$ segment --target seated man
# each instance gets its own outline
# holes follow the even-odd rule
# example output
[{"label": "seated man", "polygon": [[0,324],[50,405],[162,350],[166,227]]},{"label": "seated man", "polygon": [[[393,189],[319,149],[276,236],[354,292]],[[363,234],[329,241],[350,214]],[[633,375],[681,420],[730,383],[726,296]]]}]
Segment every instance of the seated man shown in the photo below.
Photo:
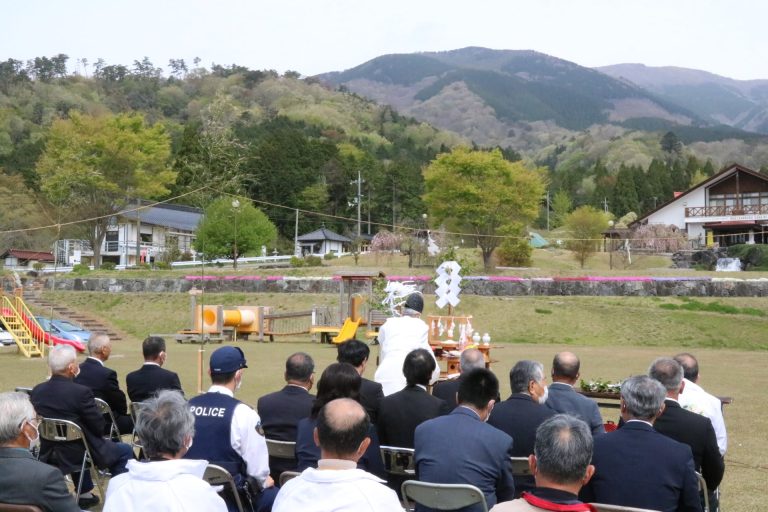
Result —
[{"label": "seated man", "polygon": [[593,435],[605,433],[603,421],[597,403],[593,400],[575,391],[573,387],[580,377],[580,362],[578,357],[571,352],[561,352],[554,357],[551,370],[552,382],[548,389],[549,393],[545,405],[557,413],[565,413],[579,418],[590,426]]},{"label": "seated man", "polygon": [[[93,392],[88,388],[72,381],[80,371],[75,350],[70,345],[56,345],[49,352],[48,363],[51,374],[50,379],[34,387],[30,395],[30,399],[38,415],[47,418],[68,420],[74,422],[83,430],[96,466],[102,469],[109,469],[113,476],[125,472],[125,466],[128,460],[133,457],[133,451],[129,445],[104,439],[104,419],[95,401]],[[82,441],[53,442],[42,439],[39,460],[55,465],[65,474],[72,473],[73,479],[76,483],[81,475],[77,471],[81,466],[84,454]],[[98,503],[99,499],[91,493],[94,485],[88,470],[83,475],[83,483],[78,502],[80,507],[88,507]]]},{"label": "seated man", "polygon": [[359,394],[359,400],[367,412],[372,423],[376,424],[379,404],[384,395],[382,385],[378,383],[363,377],[366,368],[370,353],[370,349],[367,344],[356,339],[352,339],[337,345],[337,362],[350,364],[356,368],[362,379]]},{"label": "seated man", "polygon": [[[495,403],[494,399],[499,391],[498,379],[488,369],[476,369],[462,378],[458,393],[459,406],[449,414],[426,421],[415,429],[415,461],[417,478],[421,481],[437,483],[461,483],[474,485],[484,493],[488,505],[493,506],[498,501],[512,500],[515,491],[511,464],[513,441],[510,436],[486,423]],[[478,509],[474,507],[462,511],[469,512]]]},{"label": "seated man", "polygon": [[727,449],[727,434],[722,409],[722,403],[719,398],[708,393],[699,385],[699,365],[697,360],[691,353],[680,353],[673,358],[682,365],[684,372],[684,378],[685,386],[678,399],[681,407],[685,409],[709,417],[715,432],[720,453],[724,456]]},{"label": "seated man", "polygon": [[129,461],[127,465],[128,472],[110,479],[103,512],[146,511],[156,512],[190,510],[226,512],[227,507],[224,501],[203,478],[208,462],[204,460],[187,460],[182,458],[190,446],[194,435],[194,417],[187,402],[179,391],[161,390],[158,395],[145,402],[137,417],[136,429],[143,448],[148,458],[148,462]]},{"label": "seated man", "polygon": [[[272,479],[269,475],[268,456],[265,438],[256,430],[261,420],[255,410],[234,398],[234,391],[240,387],[247,364],[242,350],[238,347],[224,346],[211,353],[209,372],[212,384],[208,391],[191,399],[189,403],[195,418],[195,433],[193,445],[184,457],[190,459],[203,459],[222,467],[231,473],[243,499],[256,503],[255,510],[269,512],[277,490]],[[228,501],[229,508],[233,511],[234,499]]]},{"label": "seated man", "polygon": [[142,402],[154,395],[160,390],[169,389],[183,392],[178,375],[171,371],[162,368],[167,359],[166,344],[163,338],[155,336],[150,336],[143,341],[142,348],[144,363],[142,367],[126,376],[127,391],[131,402]]},{"label": "seated man", "polygon": [[[512,394],[508,399],[496,405],[489,419],[488,423],[511,436],[514,441],[512,456],[519,457],[527,457],[534,453],[536,430],[543,421],[555,415],[554,411],[544,406],[548,393],[543,365],[537,361],[523,360],[516,363],[511,370],[509,375]],[[518,497],[523,491],[531,489],[536,485],[533,476],[515,476],[515,486]]]},{"label": "seated man", "polygon": [[[97,398],[104,400],[110,407],[114,416],[120,434],[130,434],[133,429],[133,421],[128,413],[125,393],[119,387],[117,374],[114,370],[107,368],[104,364],[109,358],[112,351],[111,341],[105,333],[93,334],[88,342],[89,357],[80,365],[80,372],[73,382],[89,387]],[[111,427],[111,419],[105,414],[105,434],[109,434]]]},{"label": "seated man", "polygon": [[655,360],[651,365],[648,372],[650,377],[660,382],[666,390],[665,407],[664,412],[654,423],[655,430],[679,442],[686,444],[691,448],[696,470],[700,472],[706,482],[711,504],[715,511],[717,502],[715,492],[723,477],[725,468],[722,456],[720,454],[714,430],[711,421],[706,417],[683,409],[677,401],[680,392],[684,390],[683,368],[675,359],[662,357]]},{"label": "seated man", "polygon": [[30,451],[39,440],[38,421],[35,411],[26,394],[14,392],[0,393],[0,502],[8,504],[29,505],[37,506],[45,512],[79,512],[80,508],[68,490],[62,473],[54,467],[36,460]]},{"label": "seated man", "polygon": [[434,359],[426,349],[417,349],[407,354],[403,367],[403,371],[407,384],[406,388],[384,398],[380,405],[380,415],[377,427],[380,444],[392,446],[410,448],[414,448],[414,434],[417,426],[429,419],[448,413],[451,409],[446,402],[429,394],[427,388],[435,366]]},{"label": "seated man", "polygon": [[371,425],[362,406],[353,399],[341,398],[329,402],[319,411],[314,432],[315,442],[320,446],[321,456],[317,468],[307,468],[297,477],[289,481],[281,488],[273,507],[274,512],[322,512],[331,510],[357,512],[391,512],[403,510],[395,492],[383,485],[383,481],[371,474],[357,468],[357,462],[367,448],[370,439],[367,435]]},{"label": "seated man", "polygon": [[572,512],[590,512],[594,510],[590,505],[584,504],[578,500],[578,493],[581,488],[591,477],[594,471],[594,466],[590,465],[592,454],[593,440],[589,427],[582,420],[566,414],[559,414],[544,421],[537,429],[534,454],[529,456],[529,465],[531,472],[535,475],[536,487],[528,492],[524,492],[521,498],[511,501],[497,504],[490,512],[531,512],[561,510]]},{"label": "seated man", "polygon": [[[268,394],[260,398],[257,403],[257,411],[261,421],[261,426],[266,438],[284,441],[296,441],[297,425],[300,420],[309,416],[315,397],[309,393],[314,381],[314,361],[307,353],[299,352],[293,354],[286,360],[284,376],[286,384],[281,390]],[[283,471],[296,471],[296,460],[269,457],[269,463],[272,479],[276,480]]]},{"label": "seated man", "polygon": [[[481,351],[477,349],[466,349],[461,352],[459,369],[460,373],[458,377],[451,378],[437,383],[432,392],[433,396],[444,400],[449,404],[451,408],[455,408],[458,404],[457,399],[457,394],[459,386],[463,376],[473,370],[479,368],[485,368],[485,358]],[[500,401],[497,397],[497,402]]]},{"label": "seated man", "polygon": [[584,501],[602,503],[663,511],[700,512],[701,507],[691,448],[656,431],[652,426],[664,409],[665,389],[659,382],[643,374],[627,379],[621,386],[620,412],[624,425],[616,431],[595,437],[592,462],[595,467],[594,477],[581,489],[580,498]]}]

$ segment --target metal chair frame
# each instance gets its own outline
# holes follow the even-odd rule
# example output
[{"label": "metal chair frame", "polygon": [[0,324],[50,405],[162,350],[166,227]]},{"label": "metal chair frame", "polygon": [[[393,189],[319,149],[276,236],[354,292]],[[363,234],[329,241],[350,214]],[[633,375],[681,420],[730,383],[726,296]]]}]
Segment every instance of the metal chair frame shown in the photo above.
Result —
[{"label": "metal chair frame", "polygon": [[267,438],[266,440],[268,455],[276,458],[292,460],[296,459],[295,450],[296,443],[292,441],[283,441]]},{"label": "metal chair frame", "polygon": [[709,512],[710,510],[709,496],[706,482],[702,474],[697,471],[696,474],[700,493],[703,495],[703,499],[704,503],[703,512]]},{"label": "metal chair frame", "polygon": [[288,481],[300,475],[302,473],[295,471],[284,471],[280,474],[279,479],[279,486],[281,487]]},{"label": "metal chair frame", "polygon": [[234,497],[235,502],[238,512],[244,512],[243,505],[236,485],[233,477],[227,470],[220,466],[209,463],[202,478],[212,486],[221,486],[223,491],[226,486]]},{"label": "metal chair frame", "polygon": [[136,427],[138,416],[139,411],[144,402],[131,402],[129,405],[129,412],[133,422],[134,426],[131,435],[131,441],[130,443],[134,451],[137,447],[140,451],[144,450],[140,442],[136,431]]},{"label": "metal chair frame", "polygon": [[95,398],[95,401],[102,415],[108,415],[111,422],[110,431],[109,435],[105,437],[117,442],[121,441],[120,433],[117,425],[115,416],[112,410],[110,405],[104,400],[99,398]]},{"label": "metal chair frame", "polygon": [[400,476],[415,477],[415,466],[414,449],[409,448],[381,445],[380,451],[386,472],[390,474]]},{"label": "metal chair frame", "polygon": [[81,427],[72,421],[52,418],[42,418],[39,427],[39,434],[41,438],[53,443],[77,441],[81,441],[84,448],[84,453],[80,469],[80,476],[77,483],[76,492],[77,497],[81,494],[83,480],[83,476],[86,470],[91,471],[93,479],[98,487],[101,496],[105,496],[103,489],[102,478],[102,474],[98,471],[93,471],[95,467],[91,453],[90,447]]},{"label": "metal chair frame", "polygon": [[528,457],[510,457],[512,465],[512,470],[513,476],[523,477],[526,476],[532,476],[532,473],[530,469]]},{"label": "metal chair frame", "polygon": [[401,487],[403,499],[410,499],[421,505],[439,510],[453,510],[477,504],[481,505],[483,512],[488,512],[487,502],[483,493],[476,486],[465,484],[445,484],[422,482],[414,480],[406,480]]}]

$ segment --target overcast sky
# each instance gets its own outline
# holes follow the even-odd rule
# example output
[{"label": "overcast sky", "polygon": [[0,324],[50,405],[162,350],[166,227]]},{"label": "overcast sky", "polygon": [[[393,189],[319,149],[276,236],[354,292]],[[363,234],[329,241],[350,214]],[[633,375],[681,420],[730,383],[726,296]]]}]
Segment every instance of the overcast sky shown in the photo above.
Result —
[{"label": "overcast sky", "polygon": [[105,59],[109,64],[128,64],[147,55],[156,66],[165,66],[169,58],[202,59],[202,65],[236,63],[254,69],[296,70],[306,75],[350,68],[382,54],[445,50],[477,45],[497,49],[533,49],[589,67],[637,61],[652,66],[676,66],[700,69],[739,79],[768,78],[768,29],[768,2],[757,0],[505,0],[494,1],[412,0],[367,1],[363,0],[217,0],[89,0],[10,0],[4,3],[0,20],[0,60],[66,53],[73,66],[77,58]]}]

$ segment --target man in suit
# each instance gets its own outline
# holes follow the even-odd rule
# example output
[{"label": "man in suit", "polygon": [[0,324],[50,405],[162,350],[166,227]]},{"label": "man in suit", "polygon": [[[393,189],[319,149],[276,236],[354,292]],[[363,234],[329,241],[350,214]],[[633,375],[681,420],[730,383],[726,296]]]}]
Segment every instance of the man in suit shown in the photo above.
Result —
[{"label": "man in suit", "polygon": [[434,358],[424,349],[416,349],[407,355],[402,368],[408,385],[402,390],[386,397],[381,401],[379,412],[379,421],[377,425],[380,444],[399,447],[413,448],[415,428],[425,421],[450,412],[451,408],[445,401],[431,395],[427,391],[427,386],[435,366]]},{"label": "man in suit", "polygon": [[628,379],[622,384],[620,410],[624,425],[616,431],[595,437],[592,462],[595,467],[595,472],[591,480],[581,490],[580,497],[583,501],[604,503],[669,512],[698,512],[702,511],[698,490],[698,482],[695,472],[691,448],[656,431],[652,425],[664,410],[665,389],[659,382],[643,374]]},{"label": "man in suit", "polygon": [[9,392],[0,394],[0,503],[37,506],[45,512],[79,512],[80,508],[68,490],[62,473],[54,467],[39,461],[32,455],[31,450],[39,441],[38,425],[39,421],[27,395],[23,393]]},{"label": "man in suit", "polygon": [[435,397],[439,398],[445,401],[453,408],[458,407],[457,396],[458,389],[463,375],[477,368],[485,368],[485,359],[482,353],[477,349],[466,349],[461,353],[460,360],[460,373],[458,377],[439,382],[435,386],[432,393]]},{"label": "man in suit", "polygon": [[592,455],[593,441],[591,432],[587,424],[578,418],[565,414],[558,414],[543,422],[537,429],[534,454],[529,456],[529,466],[531,473],[535,475],[536,487],[529,492],[524,493],[521,498],[496,505],[490,512],[523,512],[567,510],[571,512],[589,512],[595,509],[578,500],[579,489],[591,478],[595,468],[590,463]]},{"label": "man in suit", "polygon": [[725,469],[723,459],[720,454],[712,424],[708,418],[683,409],[678,402],[678,396],[684,390],[683,369],[679,363],[671,358],[662,357],[655,360],[651,365],[648,372],[650,377],[660,382],[666,390],[665,408],[663,414],[656,420],[654,427],[657,431],[679,442],[686,444],[691,448],[696,469],[701,473],[707,485],[713,510],[717,510],[715,491],[721,482]]},{"label": "man in suit", "polygon": [[682,365],[684,372],[684,378],[685,386],[678,399],[681,406],[685,409],[706,416],[711,420],[716,436],[721,455],[725,455],[727,448],[727,434],[722,409],[722,403],[719,398],[708,393],[699,385],[699,365],[697,360],[691,353],[680,353],[673,358]]},{"label": "man in suit", "polygon": [[162,368],[167,359],[166,344],[163,338],[155,336],[149,336],[142,343],[143,356],[145,361],[140,369],[130,373],[126,377],[128,396],[132,402],[142,402],[154,395],[160,390],[169,389],[183,392],[178,375],[171,371]]},{"label": "man in suit", "polygon": [[337,345],[337,362],[350,364],[356,368],[362,379],[361,383],[359,399],[369,416],[370,421],[375,424],[377,421],[379,404],[384,397],[383,389],[381,384],[363,377],[364,372],[366,368],[370,353],[370,349],[366,343],[356,339],[351,339],[343,343]]},{"label": "man in suit", "polygon": [[[498,381],[494,374],[486,369],[476,369],[463,377],[458,392],[459,406],[449,414],[426,421],[417,427],[414,438],[416,473],[420,481],[439,483],[467,483],[478,487],[484,494],[488,505],[492,507],[498,501],[507,501],[514,497],[514,485],[511,462],[513,440],[511,436],[485,423],[493,409],[499,389]],[[474,507],[467,508],[466,512],[478,510]],[[418,506],[416,510],[426,510]]]},{"label": "man in suit", "polygon": [[[80,366],[80,372],[73,382],[89,387],[97,398],[104,400],[110,407],[120,434],[130,434],[133,429],[133,421],[128,413],[125,393],[119,388],[117,373],[113,370],[105,366],[105,362],[109,359],[112,349],[111,339],[105,334],[99,333],[91,336],[88,345],[89,355]],[[105,414],[105,434],[110,434],[111,419]]]},{"label": "man in suit", "polygon": [[[281,390],[268,394],[260,398],[257,403],[257,411],[261,420],[261,427],[267,439],[296,442],[297,433],[297,425],[300,420],[309,416],[315,397],[308,392],[313,388],[314,376],[314,363],[311,356],[302,352],[292,354],[286,361],[284,376],[286,384]],[[296,471],[296,460],[269,457],[269,465],[273,479],[277,482],[282,471]]]},{"label": "man in suit", "polygon": [[568,351],[559,353],[554,357],[551,370],[552,382],[548,389],[549,393],[545,405],[557,413],[569,414],[581,419],[590,426],[593,435],[605,433],[603,421],[596,402],[576,392],[574,386],[580,376],[580,359],[574,354]]},{"label": "man in suit", "polygon": [[[57,345],[49,351],[48,362],[51,375],[50,379],[38,385],[32,390],[30,399],[38,415],[47,418],[62,419],[72,421],[80,426],[87,440],[95,465],[102,469],[108,468],[112,475],[123,473],[128,460],[133,457],[133,451],[129,445],[104,439],[104,419],[95,402],[93,392],[88,388],[72,381],[80,372],[75,351],[70,345]],[[60,442],[52,442],[42,439],[39,460],[53,464],[61,469],[63,473],[68,474],[81,467],[84,451],[82,441]],[[78,501],[79,505],[83,508],[98,504],[99,498],[91,494],[94,485],[88,471],[83,474],[83,485]],[[79,473],[73,473],[73,481],[79,479]]]},{"label": "man in suit", "polygon": [[[527,360],[521,360],[514,365],[509,375],[512,394],[508,399],[498,404],[489,418],[488,423],[511,436],[514,441],[512,455],[516,457],[528,457],[533,453],[536,434],[536,430],[543,421],[555,415],[554,411],[544,406],[548,393],[543,365],[539,362]],[[533,476],[515,476],[515,486],[518,496],[524,491],[531,489],[536,485]]]}]

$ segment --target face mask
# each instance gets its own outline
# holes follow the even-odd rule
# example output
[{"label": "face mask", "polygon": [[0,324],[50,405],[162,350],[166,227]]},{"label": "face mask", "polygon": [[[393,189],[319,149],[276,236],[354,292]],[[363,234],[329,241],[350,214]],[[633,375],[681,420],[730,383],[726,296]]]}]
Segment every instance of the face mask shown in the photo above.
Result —
[{"label": "face mask", "polygon": [[235,391],[240,390],[242,383],[242,377],[240,377],[237,382],[236,384]]},{"label": "face mask", "polygon": [[28,422],[30,426],[35,429],[36,434],[34,439],[30,438],[24,431],[25,436],[29,440],[30,444],[29,446],[29,450],[34,452],[39,448],[40,442],[39,429],[30,422]]},{"label": "face mask", "polygon": [[79,365],[75,365],[75,369],[76,368],[74,375],[73,373],[73,378],[77,378],[78,377],[80,373],[80,369]]},{"label": "face mask", "polygon": [[186,450],[189,451],[193,445],[193,438],[191,437],[190,436],[188,444],[186,446]]},{"label": "face mask", "polygon": [[544,405],[547,400],[548,396],[548,387],[543,385],[544,393],[538,398],[538,402],[540,405]]}]

